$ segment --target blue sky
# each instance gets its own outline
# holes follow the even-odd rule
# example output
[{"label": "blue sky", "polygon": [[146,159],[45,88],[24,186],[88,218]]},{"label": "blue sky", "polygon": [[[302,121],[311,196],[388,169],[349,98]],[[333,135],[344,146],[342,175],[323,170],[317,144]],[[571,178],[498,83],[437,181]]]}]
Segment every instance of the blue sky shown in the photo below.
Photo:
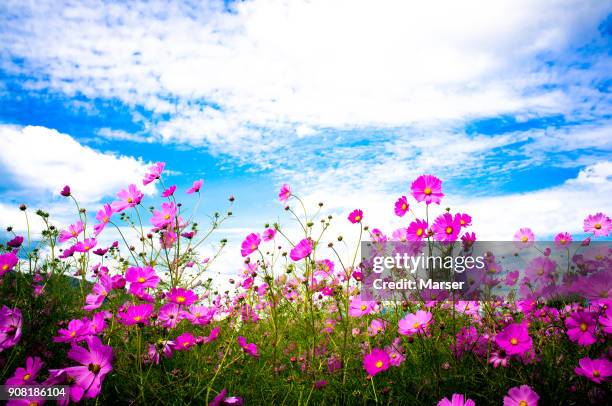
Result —
[{"label": "blue sky", "polygon": [[351,4],[325,1],[253,2],[140,2],[56,1],[29,3],[11,0],[0,5],[0,172],[0,221],[13,221],[15,205],[22,202],[56,211],[62,222],[71,218],[55,192],[64,182],[81,187],[75,190],[93,210],[130,182],[140,182],[141,171],[154,161],[165,161],[171,171],[169,181],[185,190],[194,179],[205,179],[203,213],[224,209],[227,196],[236,194],[235,219],[227,228],[238,239],[248,230],[285,216],[275,197],[280,184],[287,182],[312,205],[324,199],[331,213],[344,216],[355,206],[363,207],[372,225],[390,230],[400,224],[391,212],[394,198],[407,193],[411,179],[424,172],[442,177],[448,204],[476,213],[476,230],[486,237],[504,239],[521,226],[531,226],[541,234],[579,230],[585,214],[612,209],[611,59],[612,7],[604,1],[526,2],[469,1],[461,4],[421,5],[398,1]]}]

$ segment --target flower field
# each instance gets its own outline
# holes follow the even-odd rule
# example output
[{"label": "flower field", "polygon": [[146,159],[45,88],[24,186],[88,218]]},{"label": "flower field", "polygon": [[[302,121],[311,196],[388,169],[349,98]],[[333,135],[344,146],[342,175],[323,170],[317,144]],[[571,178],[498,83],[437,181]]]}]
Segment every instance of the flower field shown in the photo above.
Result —
[{"label": "flower field", "polygon": [[[128,185],[94,215],[79,207],[78,192],[67,186],[59,192],[74,209],[74,222],[68,227],[57,227],[48,213],[20,207],[29,222],[35,215],[46,225],[40,236],[8,230],[10,237],[0,248],[0,383],[12,387],[68,386],[68,392],[58,403],[115,404],[207,404],[211,405],[316,404],[496,405],[516,406],[609,404],[612,385],[612,250],[608,244],[594,245],[610,236],[612,221],[605,213],[594,213],[580,220],[585,234],[572,235],[562,230],[551,230],[553,247],[544,249],[528,225],[518,224],[516,234],[508,237],[518,252],[535,249],[537,257],[522,269],[505,269],[489,256],[485,272],[474,276],[489,295],[486,300],[434,296],[427,292],[392,301],[364,300],[359,289],[370,270],[360,254],[361,242],[415,244],[425,250],[434,247],[469,247],[478,240],[478,224],[472,224],[472,215],[444,208],[443,181],[431,175],[419,176],[389,207],[389,215],[401,218],[404,227],[385,231],[368,224],[368,213],[358,208],[340,217],[327,215],[323,202],[310,208],[288,184],[281,187],[279,215],[296,228],[274,223],[245,234],[239,250],[222,254],[242,257],[243,264],[228,281],[210,277],[227,242],[216,238],[226,220],[240,213],[214,213],[205,227],[193,220],[204,187],[201,179],[185,192],[164,183],[164,162],[153,165],[142,182],[144,186],[154,182],[162,189],[163,204],[149,208],[139,185]],[[8,403],[34,405],[55,401],[32,396]],[[206,259],[199,250],[215,237],[218,250]],[[337,222],[350,228],[352,235],[331,235],[329,229]],[[491,296],[494,287],[504,287],[504,295]],[[564,254],[565,261],[554,260],[554,252]]]}]

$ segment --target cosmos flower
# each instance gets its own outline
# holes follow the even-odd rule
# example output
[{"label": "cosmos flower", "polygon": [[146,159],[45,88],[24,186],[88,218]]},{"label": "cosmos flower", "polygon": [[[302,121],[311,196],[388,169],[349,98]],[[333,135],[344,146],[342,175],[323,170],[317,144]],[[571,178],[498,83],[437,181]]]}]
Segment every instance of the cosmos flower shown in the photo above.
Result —
[{"label": "cosmos flower", "polygon": [[568,247],[571,243],[573,240],[571,234],[570,234],[566,232],[562,232],[557,234],[554,239],[554,244],[555,248],[559,249]]},{"label": "cosmos flower", "polygon": [[570,316],[564,321],[567,328],[567,334],[570,340],[577,343],[582,346],[589,346],[593,344],[597,341],[595,334],[595,317],[592,313],[584,311],[578,311],[570,314]]},{"label": "cosmos flower", "polygon": [[406,196],[401,196],[395,203],[394,210],[395,214],[400,217],[403,217],[409,209],[409,204],[408,204]]},{"label": "cosmos flower", "polygon": [[276,231],[272,228],[268,228],[262,233],[262,237],[263,241],[270,241],[274,239],[276,234]]},{"label": "cosmos flower", "polygon": [[532,281],[539,281],[545,283],[550,282],[551,276],[555,270],[557,266],[556,262],[545,256],[541,256],[533,259],[528,263],[525,269],[525,273],[528,278]]},{"label": "cosmos flower", "polygon": [[204,338],[204,343],[208,343],[212,342],[216,340],[220,332],[220,327],[216,326],[218,327],[213,328],[208,336]]},{"label": "cosmos flower", "polygon": [[214,307],[210,308],[205,306],[191,305],[189,308],[189,312],[184,315],[192,324],[197,325],[207,325],[212,319],[216,311]]},{"label": "cosmos flower", "polygon": [[241,254],[244,258],[249,255],[258,249],[259,244],[261,243],[261,239],[258,233],[250,233],[241,244]]},{"label": "cosmos flower", "polygon": [[162,203],[162,207],[161,211],[155,209],[152,216],[150,220],[153,226],[158,228],[162,228],[166,226],[175,222],[177,214],[177,207],[174,202],[165,202],[167,203]]},{"label": "cosmos flower", "polygon": [[72,319],[68,324],[67,328],[58,330],[59,335],[53,338],[53,342],[58,342],[75,343],[86,340],[91,334],[89,324],[79,319]]},{"label": "cosmos flower", "polygon": [[160,277],[156,275],[155,270],[149,266],[143,267],[131,267],[127,269],[126,273],[125,280],[131,283],[130,288],[130,292],[133,293],[148,288],[156,288],[160,281]]},{"label": "cosmos flower", "polygon": [[142,192],[137,189],[136,185],[130,184],[127,190],[125,189],[120,190],[116,195],[119,199],[111,204],[112,210],[116,213],[122,212],[128,208],[132,208],[139,204],[144,196]]},{"label": "cosmos flower", "polygon": [[4,305],[0,309],[0,352],[13,346],[19,342],[22,335],[22,314],[20,309],[16,307],[12,309]]},{"label": "cosmos flower", "polygon": [[149,304],[139,304],[130,306],[124,311],[118,313],[118,317],[120,322],[125,325],[129,326],[137,324],[141,324],[148,325],[149,321],[154,309],[153,305]]},{"label": "cosmos flower", "polygon": [[173,195],[177,187],[176,185],[172,185],[166,189],[162,192],[162,197],[167,198]]},{"label": "cosmos flower", "polygon": [[185,192],[188,194],[198,193],[200,190],[203,184],[203,180],[201,179],[193,182],[193,185]]},{"label": "cosmos flower", "polygon": [[79,242],[75,244],[74,248],[76,252],[87,253],[97,245],[97,243],[96,239],[92,238],[88,238],[83,241]]},{"label": "cosmos flower", "polygon": [[608,236],[612,228],[612,220],[606,215],[600,212],[593,215],[589,215],[585,218],[583,230],[588,233],[593,233],[594,237]]},{"label": "cosmos flower", "polygon": [[522,385],[519,387],[514,387],[509,389],[508,394],[504,396],[503,403],[504,406],[537,406],[538,404],[539,396],[530,386],[526,385]]},{"label": "cosmos flower", "polygon": [[78,237],[83,231],[84,230],[84,226],[83,222],[79,221],[78,222],[74,224],[69,226],[67,230],[62,230],[59,235],[59,242],[62,243]]},{"label": "cosmos flower", "polygon": [[175,328],[179,321],[185,318],[185,313],[178,304],[174,303],[166,303],[160,307],[158,316],[157,320],[157,324],[163,327],[170,329]]},{"label": "cosmos flower", "polygon": [[598,359],[591,359],[588,357],[584,357],[579,360],[579,366],[574,370],[577,375],[582,376],[598,384],[608,380],[612,375],[612,362],[604,358]]},{"label": "cosmos flower", "polygon": [[424,202],[428,205],[432,203],[439,204],[444,195],[442,192],[442,182],[437,177],[430,175],[421,175],[411,184],[411,192],[413,197],[419,202]]},{"label": "cosmos flower", "polygon": [[429,325],[432,321],[433,314],[429,312],[422,310],[417,310],[416,313],[412,313],[408,314],[401,319],[398,323],[398,333],[402,335],[409,336],[419,333],[425,333]]},{"label": "cosmos flower", "polygon": [[528,332],[528,328],[526,322],[514,323],[507,326],[499,333],[495,337],[495,343],[509,355],[520,355],[532,350],[532,340]]},{"label": "cosmos flower", "polygon": [[24,238],[21,236],[15,236],[14,238],[10,240],[6,243],[8,247],[13,248],[19,248],[23,244]]},{"label": "cosmos flower", "polygon": [[518,243],[520,248],[524,248],[529,247],[534,243],[535,237],[533,233],[530,228],[520,228],[514,235],[514,240]]},{"label": "cosmos flower", "polygon": [[363,359],[363,366],[368,375],[373,376],[388,369],[390,364],[390,360],[389,356],[385,350],[378,348],[374,348],[371,352],[365,355]]},{"label": "cosmos flower", "polygon": [[12,252],[9,252],[4,254],[0,254],[0,278],[5,274],[12,270],[16,266],[19,261],[18,257]]},{"label": "cosmos flower", "polygon": [[427,236],[427,231],[428,225],[426,221],[419,219],[414,220],[416,221],[411,222],[407,229],[407,237],[408,241],[420,241]]},{"label": "cosmos flower", "polygon": [[165,162],[158,162],[153,165],[149,167],[149,172],[146,173],[143,180],[143,185],[145,186],[160,178],[165,166]]},{"label": "cosmos flower", "polygon": [[69,185],[65,185],[60,192],[60,195],[64,197],[70,197],[71,195],[71,189]]},{"label": "cosmos flower", "polygon": [[474,232],[465,232],[461,237],[462,245],[464,250],[469,250],[476,240],[476,236]]},{"label": "cosmos flower", "polygon": [[508,286],[514,286],[518,280],[520,274],[518,270],[513,271],[509,272],[508,273],[506,277],[505,284]]},{"label": "cosmos flower", "polygon": [[101,306],[109,292],[112,290],[112,282],[111,278],[107,275],[101,274],[97,283],[92,287],[92,293],[87,295],[85,300],[86,304],[83,308],[84,310],[89,311],[99,308]]},{"label": "cosmos flower", "polygon": [[39,372],[42,367],[43,363],[39,357],[27,357],[26,364],[25,368],[21,367],[17,368],[15,372],[14,376],[6,380],[5,385],[13,385],[17,386],[30,385],[35,382],[35,380]]},{"label": "cosmos flower", "polygon": [[362,221],[363,217],[363,211],[359,209],[355,209],[349,214],[348,219],[350,222],[354,224],[359,223]]},{"label": "cosmos flower", "polygon": [[371,301],[362,301],[359,297],[355,296],[351,301],[349,307],[349,316],[357,318],[369,314],[374,310],[375,302]]},{"label": "cosmos flower", "polygon": [[198,300],[198,296],[191,290],[187,290],[179,287],[180,288],[172,288],[166,295],[167,300],[172,303],[175,303],[182,306],[189,306]]},{"label": "cosmos flower", "polygon": [[291,188],[288,184],[283,184],[280,189],[278,196],[279,200],[280,201],[284,203],[289,199],[292,193]]},{"label": "cosmos flower", "polygon": [[298,261],[308,256],[312,251],[314,247],[314,242],[309,238],[305,238],[300,241],[290,252],[290,258],[294,261]]},{"label": "cosmos flower", "polygon": [[465,227],[471,226],[472,218],[470,215],[462,213],[458,213],[456,214],[455,215],[455,219],[458,219],[459,223],[462,228]]},{"label": "cosmos flower", "polygon": [[455,241],[456,240],[461,229],[460,219],[456,216],[454,217],[449,213],[444,213],[437,217],[434,222],[432,228],[434,232],[436,240],[443,242]]},{"label": "cosmos flower", "polygon": [[244,352],[253,357],[256,358],[259,356],[258,353],[258,349],[255,343],[247,343],[247,342],[246,338],[242,336],[238,336],[237,339],[238,345],[242,348]]},{"label": "cosmos flower", "polygon": [[[87,339],[88,349],[78,346],[73,346],[68,352],[68,358],[78,362],[80,366],[69,367],[64,369],[69,381],[73,381],[75,386],[81,389],[76,391],[74,401],[77,402],[83,397],[87,399],[92,399],[99,395],[105,377],[112,369],[112,364],[113,352],[110,346],[103,345],[98,337],[92,336]],[[73,391],[71,389],[71,399],[73,395]]]},{"label": "cosmos flower", "polygon": [[450,400],[446,397],[440,400],[437,405],[440,406],[476,406],[475,402],[470,399],[465,399],[463,394],[458,394],[456,393],[452,395]]},{"label": "cosmos flower", "polygon": [[608,334],[612,334],[612,307],[608,306],[606,309],[605,313],[599,317],[599,322],[603,331]]},{"label": "cosmos flower", "polygon": [[386,324],[387,323],[382,320],[378,319],[373,319],[370,324],[368,328],[368,335],[373,336],[374,336],[385,331]]},{"label": "cosmos flower", "polygon": [[226,397],[228,392],[227,389],[223,389],[209,404],[209,406],[219,406],[223,405],[228,406],[242,406],[243,402],[242,398],[234,396],[230,397]]}]

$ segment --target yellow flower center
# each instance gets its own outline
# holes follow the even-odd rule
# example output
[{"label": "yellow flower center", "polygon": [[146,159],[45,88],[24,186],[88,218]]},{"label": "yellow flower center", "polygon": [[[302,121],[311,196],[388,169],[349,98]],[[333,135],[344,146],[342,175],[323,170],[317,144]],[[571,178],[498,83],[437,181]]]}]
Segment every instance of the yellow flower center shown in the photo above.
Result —
[{"label": "yellow flower center", "polygon": [[164,214],[164,218],[165,220],[169,220],[171,216],[168,214],[166,214],[165,216]]},{"label": "yellow flower center", "polygon": [[465,225],[465,221],[462,219],[461,218],[460,223],[461,225]]},{"label": "yellow flower center", "polygon": [[528,242],[528,237],[526,236],[522,236],[521,241],[524,243]]},{"label": "yellow flower center", "polygon": [[377,368],[381,368],[383,366],[383,362],[381,361],[377,361],[375,365]]},{"label": "yellow flower center", "polygon": [[593,370],[593,377],[600,377],[600,372],[597,370]]},{"label": "yellow flower center", "polygon": [[422,236],[424,231],[423,230],[422,228],[419,228],[416,233],[417,236]]},{"label": "yellow flower center", "polygon": [[3,272],[4,271],[8,270],[9,266],[8,264],[4,264],[2,267]]},{"label": "yellow flower center", "polygon": [[418,329],[421,325],[420,323],[416,322],[413,324],[413,328],[416,329]]},{"label": "yellow flower center", "polygon": [[140,283],[144,283],[146,279],[145,278],[141,276],[142,277],[140,277],[136,280]]},{"label": "yellow flower center", "polygon": [[257,249],[257,245],[256,244],[252,244],[251,246],[251,250],[256,250]]},{"label": "yellow flower center", "polygon": [[519,403],[519,406],[528,406],[528,404],[525,400],[521,400]]},{"label": "yellow flower center", "polygon": [[132,197],[128,197],[127,202],[131,204],[132,202],[133,204],[133,198]]},{"label": "yellow flower center", "polygon": [[102,220],[102,222],[106,223],[107,222],[109,221],[109,217],[108,216],[104,216]]},{"label": "yellow flower center", "polygon": [[133,318],[135,319],[133,320],[138,322],[142,320],[142,317],[140,316],[136,316]]},{"label": "yellow flower center", "polygon": [[183,347],[185,347],[189,346],[190,343],[187,341],[183,343]]},{"label": "yellow flower center", "polygon": [[31,377],[31,375],[29,374],[27,374],[23,376],[23,380],[26,381],[30,379]]},{"label": "yellow flower center", "polygon": [[449,226],[448,226],[445,231],[446,231],[446,233],[450,235],[451,234],[453,233],[453,228]]},{"label": "yellow flower center", "polygon": [[517,345],[518,343],[518,339],[514,338],[513,337],[510,341],[511,344],[513,345]]},{"label": "yellow flower center", "polygon": [[355,218],[355,219],[358,223],[361,219],[361,216],[359,215],[358,214]]},{"label": "yellow flower center", "polygon": [[75,337],[76,336],[76,332],[74,331],[73,330],[70,334],[71,337]]},{"label": "yellow flower center", "polygon": [[180,303],[186,302],[184,301],[186,300],[185,297],[181,296],[180,296],[177,297],[177,302]]},{"label": "yellow flower center", "polygon": [[566,239],[561,239],[560,242],[561,245],[565,245],[567,241]]},{"label": "yellow flower center", "polygon": [[72,236],[77,236],[77,232],[73,230],[72,233],[71,231]]},{"label": "yellow flower center", "polygon": [[431,195],[432,193],[432,191],[430,187],[426,187],[424,190],[424,194],[427,195]]},{"label": "yellow flower center", "polygon": [[594,228],[598,230],[602,228],[602,225],[600,223],[596,223],[594,226]]},{"label": "yellow flower center", "polygon": [[588,327],[589,326],[585,323],[581,323],[580,326],[580,330],[584,332],[587,331]]},{"label": "yellow flower center", "polygon": [[91,248],[90,247],[89,245],[85,245],[84,248],[85,251],[87,251]]},{"label": "yellow flower center", "polygon": [[368,307],[364,304],[363,303],[360,307],[361,311],[365,311],[367,308]]},{"label": "yellow flower center", "polygon": [[407,208],[407,207],[406,203],[403,203],[401,207],[402,207],[402,210],[406,210]]},{"label": "yellow flower center", "polygon": [[391,356],[391,358],[395,359],[397,356],[396,352],[395,354],[394,352]]}]

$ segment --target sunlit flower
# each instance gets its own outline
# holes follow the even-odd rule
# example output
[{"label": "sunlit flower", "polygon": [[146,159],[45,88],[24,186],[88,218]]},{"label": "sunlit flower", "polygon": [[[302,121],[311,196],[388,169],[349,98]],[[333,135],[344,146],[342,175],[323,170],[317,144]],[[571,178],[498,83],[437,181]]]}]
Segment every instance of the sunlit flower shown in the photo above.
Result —
[{"label": "sunlit flower", "polygon": [[572,238],[571,234],[570,234],[566,232],[562,232],[557,234],[554,239],[554,244],[555,248],[559,249],[568,247],[571,243],[573,239]]},{"label": "sunlit flower", "polygon": [[567,329],[567,334],[570,340],[577,343],[582,346],[588,346],[594,344],[597,340],[595,333],[595,317],[592,313],[584,311],[573,312],[565,321]]},{"label": "sunlit flower", "polygon": [[365,355],[363,359],[363,366],[368,375],[373,376],[388,369],[390,364],[389,356],[385,350],[377,348],[374,348],[370,353]]},{"label": "sunlit flower", "polygon": [[162,192],[162,197],[167,198],[173,195],[177,187],[176,185],[172,185],[166,189]]},{"label": "sunlit flower", "polygon": [[313,241],[309,238],[305,238],[298,243],[290,252],[290,258],[294,261],[298,261],[308,256],[312,252],[314,245]]},{"label": "sunlit flower", "polygon": [[193,185],[185,192],[188,194],[198,193],[200,190],[203,184],[203,180],[201,179],[193,182]]},{"label": "sunlit flower", "polygon": [[42,367],[43,363],[39,357],[28,357],[26,361],[26,366],[17,368],[15,372],[14,376],[6,380],[5,385],[13,385],[17,386],[30,385],[34,383],[37,376],[39,372]]},{"label": "sunlit flower", "polygon": [[363,217],[363,211],[359,209],[355,209],[349,214],[348,219],[350,222],[354,224],[359,223],[362,221]]},{"label": "sunlit flower", "polygon": [[156,180],[160,178],[162,173],[165,166],[165,162],[158,162],[153,165],[149,167],[149,171],[145,174],[143,181],[143,185],[147,185]]},{"label": "sunlit flower", "polygon": [[444,242],[454,241],[456,240],[461,229],[460,219],[458,217],[454,217],[449,213],[444,213],[436,218],[432,226],[432,229],[434,232],[436,240]]},{"label": "sunlit flower", "polygon": [[119,312],[118,315],[120,322],[125,325],[144,324],[149,325],[149,320],[154,310],[153,305],[149,304],[139,304],[130,306],[123,312]]},{"label": "sunlit flower", "polygon": [[68,241],[74,238],[76,239],[83,231],[84,230],[84,226],[83,222],[79,221],[78,222],[74,224],[69,226],[67,230],[62,230],[59,235],[59,242],[63,243],[64,242]]},{"label": "sunlit flower", "polygon": [[372,312],[376,303],[372,301],[362,301],[359,297],[355,297],[350,301],[349,312],[350,317],[361,317]]},{"label": "sunlit flower", "polygon": [[413,197],[419,202],[424,202],[428,205],[432,203],[439,204],[444,195],[442,192],[442,184],[441,180],[434,176],[430,175],[421,175],[411,184],[411,192]]},{"label": "sunlit flower", "polygon": [[79,242],[75,244],[74,248],[76,252],[86,253],[93,249],[97,244],[97,243],[96,239],[92,238],[88,238],[83,241]]},{"label": "sunlit flower", "polygon": [[591,359],[587,357],[579,359],[579,366],[574,369],[575,373],[588,379],[598,384],[608,380],[612,375],[612,362],[604,358],[598,359]]},{"label": "sunlit flower", "polygon": [[111,361],[113,357],[112,347],[103,345],[98,337],[92,336],[87,339],[88,350],[82,347],[74,346],[68,351],[68,357],[82,365],[80,366],[68,367],[63,370],[66,374],[68,380],[74,382],[74,385],[81,390],[73,391],[71,388],[71,397],[76,403],[82,398],[91,399],[97,397],[100,392],[105,377],[112,369]]},{"label": "sunlit flower", "polygon": [[406,196],[401,196],[395,203],[394,210],[395,214],[400,217],[403,217],[409,209],[409,204],[408,204]]},{"label": "sunlit flower", "polygon": [[242,336],[238,336],[237,341],[240,346],[244,351],[246,353],[251,356],[256,358],[259,356],[258,353],[258,349],[255,343],[247,343],[247,342],[246,338]]},{"label": "sunlit flower", "polygon": [[523,323],[514,323],[507,326],[499,333],[495,337],[495,341],[508,355],[523,354],[531,350],[532,348],[532,340],[529,334],[527,325],[524,321]]},{"label": "sunlit flower", "polygon": [[445,398],[441,399],[436,406],[476,406],[475,402],[470,399],[465,399],[464,395],[455,393],[451,397],[451,399]]},{"label": "sunlit flower", "polygon": [[595,213],[597,214],[587,216],[584,221],[584,231],[588,233],[593,233],[594,237],[608,236],[612,228],[612,220],[606,215],[602,213]]},{"label": "sunlit flower", "polygon": [[127,190],[123,189],[118,192],[116,196],[120,199],[112,203],[111,206],[114,212],[118,213],[123,211],[128,208],[132,208],[139,204],[144,196],[142,192],[137,189],[136,185],[130,184]]},{"label": "sunlit flower", "polygon": [[291,188],[288,184],[283,184],[280,189],[278,197],[281,202],[285,203],[290,197],[292,193]]},{"label": "sunlit flower", "polygon": [[428,225],[426,221],[420,219],[416,219],[416,220],[410,223],[407,229],[407,237],[408,241],[420,241],[427,236],[427,231]]},{"label": "sunlit flower", "polygon": [[166,295],[167,300],[172,303],[176,303],[178,305],[185,306],[189,306],[198,300],[198,296],[191,290],[184,289],[179,287],[180,288],[172,288]]},{"label": "sunlit flower", "polygon": [[258,233],[250,233],[241,244],[241,254],[244,258],[249,255],[258,249],[258,247],[261,242],[261,238]]},{"label": "sunlit flower", "polygon": [[533,233],[530,228],[520,228],[514,235],[514,241],[516,241],[521,248],[530,247],[534,243],[535,237]]},{"label": "sunlit flower", "polygon": [[152,216],[150,220],[154,227],[162,228],[170,224],[175,222],[177,214],[177,206],[172,202],[165,202],[167,203],[162,203],[162,207],[161,211],[155,209]]},{"label": "sunlit flower", "polygon": [[272,228],[268,228],[262,233],[262,237],[263,241],[270,241],[274,239],[276,234],[276,231]]},{"label": "sunlit flower", "polygon": [[530,386],[526,385],[522,385],[519,387],[514,387],[509,389],[508,394],[504,396],[503,403],[504,406],[537,406],[538,404],[539,396]]},{"label": "sunlit flower", "polygon": [[18,257],[12,252],[9,252],[4,254],[0,254],[0,278],[5,274],[12,270],[16,266],[19,261]]},{"label": "sunlit flower", "polygon": [[409,336],[419,333],[425,333],[427,330],[429,325],[432,321],[433,314],[429,312],[422,310],[417,310],[416,313],[412,313],[408,314],[401,319],[398,323],[398,333],[402,335]]}]

